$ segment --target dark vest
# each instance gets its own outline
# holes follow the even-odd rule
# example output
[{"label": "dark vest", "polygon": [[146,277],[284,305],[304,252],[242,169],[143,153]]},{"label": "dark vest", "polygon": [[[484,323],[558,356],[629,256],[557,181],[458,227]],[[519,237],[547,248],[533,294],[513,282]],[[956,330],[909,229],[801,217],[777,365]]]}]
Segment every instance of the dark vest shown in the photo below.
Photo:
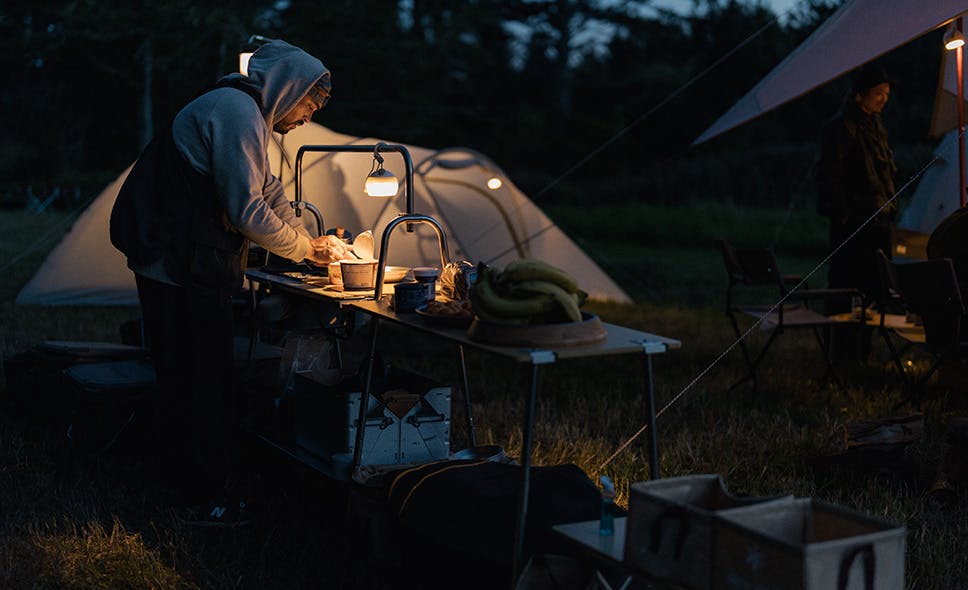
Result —
[{"label": "dark vest", "polygon": [[[122,186],[111,213],[110,232],[112,244],[137,265],[150,265],[161,259],[169,276],[179,284],[187,287],[216,288],[237,287],[241,282],[244,238],[228,224],[223,208],[215,198],[215,190],[213,177],[197,172],[178,150],[174,141],[172,127],[169,123],[165,132],[150,142],[133,167]],[[239,87],[259,103],[258,97]]]}]

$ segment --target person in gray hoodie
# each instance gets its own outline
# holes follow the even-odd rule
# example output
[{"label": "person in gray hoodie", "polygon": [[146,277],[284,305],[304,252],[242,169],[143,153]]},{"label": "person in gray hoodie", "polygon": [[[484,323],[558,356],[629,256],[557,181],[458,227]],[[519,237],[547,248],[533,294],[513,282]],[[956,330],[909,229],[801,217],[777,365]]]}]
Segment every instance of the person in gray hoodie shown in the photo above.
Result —
[{"label": "person in gray hoodie", "polygon": [[147,346],[156,368],[160,393],[151,408],[155,430],[186,503],[213,502],[209,516],[214,522],[227,518],[235,501],[225,499],[226,485],[239,463],[238,390],[235,384],[232,297],[240,290],[246,246],[250,241],[281,257],[323,265],[347,256],[346,244],[331,234],[312,238],[294,213],[280,182],[271,173],[266,151],[273,132],[284,134],[307,121],[328,102],[332,88],[330,71],[319,60],[278,39],[260,47],[250,58],[247,75],[230,74],[182,108],[165,131],[152,140],[128,174],[112,211],[110,228],[112,243],[127,256],[128,266],[135,272]]}]

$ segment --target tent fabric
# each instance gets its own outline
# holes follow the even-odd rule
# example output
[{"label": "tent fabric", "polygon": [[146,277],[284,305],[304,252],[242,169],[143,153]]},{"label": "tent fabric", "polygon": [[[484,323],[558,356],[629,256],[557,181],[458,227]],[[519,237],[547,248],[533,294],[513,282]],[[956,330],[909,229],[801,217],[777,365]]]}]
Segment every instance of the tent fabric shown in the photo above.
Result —
[{"label": "tent fabric", "polygon": [[931,233],[944,218],[960,208],[960,203],[958,186],[959,182],[958,151],[958,134],[956,130],[947,133],[934,151],[936,158],[921,177],[909,203],[902,213],[898,223],[898,227],[927,234]]},{"label": "tent fabric", "polygon": [[129,167],[104,189],[81,214],[61,241],[50,253],[39,269],[17,295],[15,304],[38,304],[54,306],[74,305],[127,306],[138,305],[133,273],[127,267],[124,255],[113,247],[109,240],[108,225],[111,211],[116,196],[131,167]]},{"label": "tent fabric", "polygon": [[[497,267],[522,256],[536,257],[570,272],[593,299],[632,302],[627,294],[502,173],[503,186],[493,191],[484,186],[498,168],[484,156],[472,150],[453,148],[439,151],[408,145],[414,165],[414,212],[437,218],[444,230],[451,260],[484,261]],[[108,229],[111,208],[128,171],[124,172],[95,199],[16,297],[16,304],[63,305],[138,305],[133,273],[127,268],[123,255],[110,244]],[[316,206],[322,212],[325,227],[343,226],[355,235],[364,230],[373,230],[378,252],[383,228],[405,209],[404,188],[396,199],[366,197],[362,185],[373,159],[366,153],[332,152],[305,152],[300,173],[302,199]],[[274,173],[284,183],[289,200],[295,199],[295,157],[301,145],[372,145],[384,140],[343,135],[315,123],[308,123],[283,136],[280,142],[270,146],[269,160]],[[419,225],[409,234],[402,223],[389,238],[387,264],[408,266],[439,265],[439,250],[435,231],[428,226]],[[396,174],[404,187],[405,165],[400,153],[384,152],[385,168]],[[310,224],[312,214],[302,216]]]},{"label": "tent fabric", "polygon": [[693,145],[702,143],[788,102],[841,75],[968,12],[964,3],[950,0],[849,0],[819,27],[751,90],[694,141]]}]

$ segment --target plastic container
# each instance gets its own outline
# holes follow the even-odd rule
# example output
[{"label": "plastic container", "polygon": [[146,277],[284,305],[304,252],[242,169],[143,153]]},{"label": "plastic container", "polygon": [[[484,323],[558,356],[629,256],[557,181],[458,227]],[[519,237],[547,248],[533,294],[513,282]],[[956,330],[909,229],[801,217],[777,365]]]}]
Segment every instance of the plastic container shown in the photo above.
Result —
[{"label": "plastic container", "polygon": [[436,281],[440,274],[440,269],[433,267],[415,267],[413,270],[413,275],[416,281],[424,286],[426,295],[426,301],[431,301],[435,300],[436,294]]},{"label": "plastic container", "polygon": [[374,288],[378,262],[377,260],[341,260],[340,264],[343,286],[344,290],[370,290]]}]

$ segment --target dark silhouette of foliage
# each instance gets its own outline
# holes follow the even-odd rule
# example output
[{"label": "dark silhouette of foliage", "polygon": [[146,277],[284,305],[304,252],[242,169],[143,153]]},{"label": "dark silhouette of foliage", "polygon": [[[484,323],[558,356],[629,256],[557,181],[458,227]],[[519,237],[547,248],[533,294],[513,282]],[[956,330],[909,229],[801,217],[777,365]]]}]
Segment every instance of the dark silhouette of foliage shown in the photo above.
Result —
[{"label": "dark silhouette of foliage", "polygon": [[[809,0],[781,21],[758,1],[698,0],[689,14],[650,10],[648,2],[602,3],[591,0],[420,0],[246,1],[227,4],[210,0],[126,1],[58,0],[43,3],[9,0],[0,7],[0,63],[7,79],[0,91],[0,120],[7,132],[0,141],[0,183],[55,181],[95,174],[111,177],[132,161],[155,129],[169,121],[179,107],[222,74],[235,70],[239,46],[252,34],[285,39],[320,57],[334,71],[334,100],[316,119],[341,132],[436,147],[467,145],[489,154],[527,192],[547,200],[599,199],[656,201],[706,197],[759,202],[810,189],[797,188],[811,161],[816,128],[839,108],[848,84],[842,78],[696,149],[690,142],[747,91],[836,8],[835,0]],[[932,33],[882,57],[883,64],[900,81],[884,118],[896,143],[925,143],[940,57],[939,33]],[[756,170],[737,170],[740,161]]]}]

